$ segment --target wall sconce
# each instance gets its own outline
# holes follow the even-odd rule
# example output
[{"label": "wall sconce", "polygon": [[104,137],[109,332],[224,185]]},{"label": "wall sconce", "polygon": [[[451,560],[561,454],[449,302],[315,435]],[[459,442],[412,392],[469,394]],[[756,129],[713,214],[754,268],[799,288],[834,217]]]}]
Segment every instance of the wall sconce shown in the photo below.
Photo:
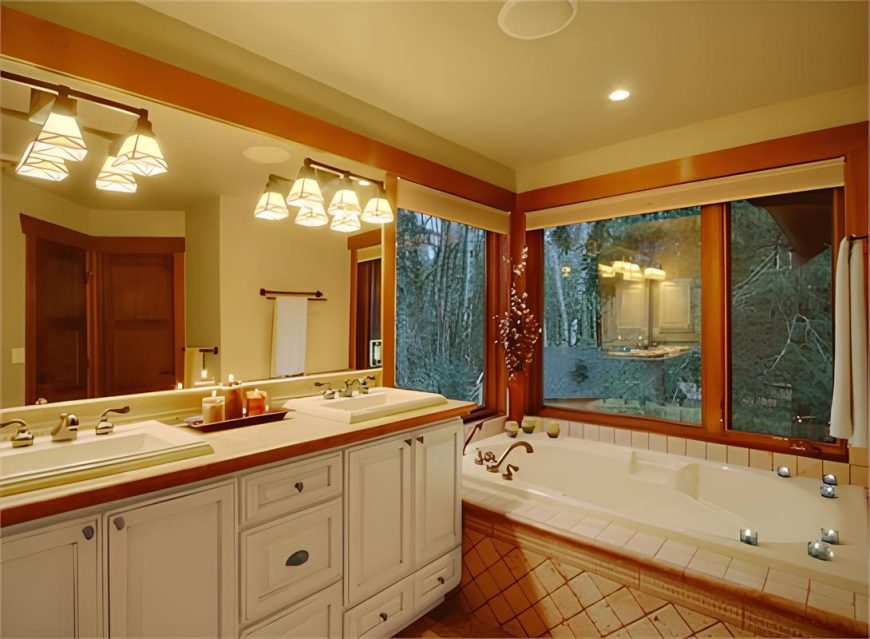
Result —
[{"label": "wall sconce", "polygon": [[35,142],[31,142],[28,146],[18,165],[16,166],[15,173],[19,175],[58,182],[67,178],[69,173],[63,161],[58,158],[41,154],[35,151]]},{"label": "wall sconce", "polygon": [[77,110],[75,101],[70,98],[66,87],[58,86],[58,94],[46,120],[34,143],[34,150],[42,155],[48,155],[63,160],[75,162],[83,160],[87,154],[87,149],[76,119]]},{"label": "wall sconce", "polygon": [[254,216],[261,219],[273,221],[284,219],[289,216],[289,211],[285,202],[285,197],[278,191],[272,175],[270,178],[263,193],[256,204],[254,211]]},{"label": "wall sconce", "polygon": [[646,267],[643,272],[644,278],[652,280],[661,280],[665,279],[665,271],[659,268],[650,267]]},{"label": "wall sconce", "polygon": [[95,182],[96,188],[101,190],[128,193],[135,193],[137,189],[137,184],[134,177],[134,174],[121,168],[114,166],[117,160],[117,156],[109,155],[106,160]]},{"label": "wall sconce", "polygon": [[153,133],[152,126],[144,111],[140,116],[134,132],[122,142],[114,167],[142,176],[150,176],[166,172],[168,167],[158,143]]}]

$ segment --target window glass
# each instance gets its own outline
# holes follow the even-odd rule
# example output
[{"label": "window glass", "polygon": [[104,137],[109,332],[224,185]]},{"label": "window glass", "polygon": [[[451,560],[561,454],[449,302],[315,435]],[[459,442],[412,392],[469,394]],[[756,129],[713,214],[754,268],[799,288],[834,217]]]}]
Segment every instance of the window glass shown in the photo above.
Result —
[{"label": "window glass", "polygon": [[544,233],[544,403],[569,408],[651,417],[693,424],[701,422],[701,311],[700,208],[695,207],[549,228]]},{"label": "window glass", "polygon": [[827,441],[833,383],[832,314],[831,310],[833,194],[830,189],[732,202],[730,206],[731,280],[731,428],[735,430]]},{"label": "window glass", "polygon": [[484,381],[485,258],[486,232],[470,226],[399,208],[397,222],[396,377],[398,387],[441,393],[451,399],[472,401],[481,404]]}]

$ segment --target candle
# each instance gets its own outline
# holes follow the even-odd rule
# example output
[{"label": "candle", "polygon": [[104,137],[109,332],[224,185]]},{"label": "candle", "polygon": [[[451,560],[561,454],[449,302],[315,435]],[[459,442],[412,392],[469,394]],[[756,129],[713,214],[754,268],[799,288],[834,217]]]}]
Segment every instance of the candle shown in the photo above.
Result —
[{"label": "candle", "polygon": [[207,378],[207,370],[206,368],[202,368],[201,373],[201,378],[202,380],[206,380]]},{"label": "candle", "polygon": [[242,390],[238,382],[235,381],[234,377],[231,373],[228,377],[229,386],[226,392],[226,419],[237,419],[243,417],[243,401]]},{"label": "candle", "polygon": [[816,541],[814,542],[808,542],[807,551],[809,556],[819,559],[828,561],[834,558],[834,554],[833,551],[828,543],[823,541]]},{"label": "candle", "polygon": [[182,390],[183,388],[183,384],[182,382],[178,382],[176,386],[177,391],[178,390]]},{"label": "candle", "polygon": [[255,389],[252,391],[247,391],[246,396],[247,415],[252,416],[263,414],[266,410],[266,392]]},{"label": "candle", "polygon": [[748,528],[744,529],[740,529],[739,540],[743,543],[750,545],[757,546],[758,544],[758,533]]},{"label": "candle", "polygon": [[839,534],[838,530],[832,529],[825,529],[823,527],[820,531],[821,533],[821,541],[832,544],[839,544]]},{"label": "candle", "polygon": [[820,487],[820,493],[822,497],[831,498],[836,498],[836,485],[822,484]]},{"label": "candle", "polygon": [[216,391],[212,391],[212,395],[202,398],[202,416],[204,424],[220,422],[225,420],[225,398],[222,396],[217,396]]}]

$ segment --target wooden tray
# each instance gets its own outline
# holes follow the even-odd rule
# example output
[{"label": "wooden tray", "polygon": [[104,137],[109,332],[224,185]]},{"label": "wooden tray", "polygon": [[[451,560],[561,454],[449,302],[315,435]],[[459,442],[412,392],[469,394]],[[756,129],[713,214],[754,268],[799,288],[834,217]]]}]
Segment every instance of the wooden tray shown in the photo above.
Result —
[{"label": "wooden tray", "polygon": [[270,411],[257,415],[222,421],[195,425],[186,424],[184,425],[200,432],[210,432],[241,427],[282,420],[290,410],[286,409]]}]

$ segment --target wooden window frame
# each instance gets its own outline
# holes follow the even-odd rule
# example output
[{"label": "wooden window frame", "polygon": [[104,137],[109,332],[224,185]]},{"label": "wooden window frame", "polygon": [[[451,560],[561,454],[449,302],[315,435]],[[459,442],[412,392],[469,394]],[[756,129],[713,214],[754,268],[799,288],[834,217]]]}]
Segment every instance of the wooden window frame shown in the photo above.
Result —
[{"label": "wooden window frame", "polygon": [[[702,206],[701,220],[702,266],[702,424],[690,425],[662,419],[546,406],[543,399],[543,347],[540,341],[525,392],[529,412],[543,416],[639,430],[712,442],[836,461],[848,461],[847,440],[837,439],[834,443],[810,442],[811,448],[805,447],[802,440],[730,429],[730,307],[728,202]],[[868,225],[867,144],[868,122],[797,135],[587,179],[519,194],[517,215],[524,217],[525,212],[654,188],[825,159],[844,157],[844,187],[836,189],[833,226],[834,260],[839,239],[846,234],[866,234]],[[528,288],[530,307],[540,318],[543,308],[543,231],[533,230],[525,233],[529,253]]]}]

